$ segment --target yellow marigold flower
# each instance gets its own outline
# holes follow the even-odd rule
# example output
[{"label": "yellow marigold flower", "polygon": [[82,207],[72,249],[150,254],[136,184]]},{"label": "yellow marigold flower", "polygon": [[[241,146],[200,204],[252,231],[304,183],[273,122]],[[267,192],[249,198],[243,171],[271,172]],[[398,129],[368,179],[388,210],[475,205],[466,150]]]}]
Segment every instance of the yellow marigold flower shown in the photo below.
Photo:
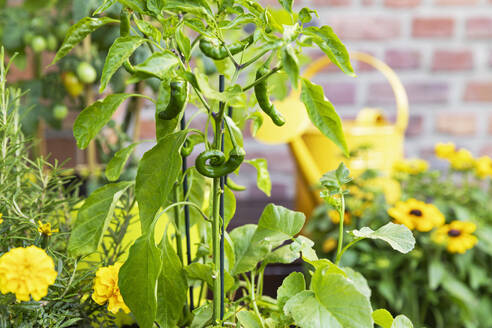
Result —
[{"label": "yellow marigold flower", "polygon": [[[328,213],[328,214],[330,218],[333,223],[338,224],[340,221],[340,217],[337,210],[330,210]],[[344,224],[350,224],[351,222],[351,217],[349,213],[345,211],[344,216]]]},{"label": "yellow marigold flower", "polygon": [[410,199],[404,202],[402,201],[397,202],[394,207],[388,210],[388,214],[399,224],[403,224],[411,230],[415,229],[422,232],[426,232],[431,230],[435,227],[438,227],[444,224],[445,220],[444,215],[439,210],[439,209],[432,204],[427,204],[424,202],[414,199]]},{"label": "yellow marigold flower", "polygon": [[20,247],[12,249],[0,257],[0,292],[6,294],[10,292],[15,294],[18,301],[29,301],[31,295],[34,300],[38,301],[48,293],[48,287],[54,283],[56,279],[57,273],[54,269],[54,263],[51,257],[48,256],[44,250],[34,246],[30,246],[26,248]]},{"label": "yellow marigold flower", "polygon": [[449,224],[443,226],[436,230],[432,237],[433,241],[439,244],[446,245],[447,251],[451,253],[458,253],[462,254],[476,245],[478,241],[477,237],[471,234],[476,230],[476,225],[471,222],[458,221],[454,221]]},{"label": "yellow marigold flower", "polygon": [[437,157],[445,159],[449,159],[455,152],[456,149],[454,144],[452,143],[437,143],[435,147],[435,153]]},{"label": "yellow marigold flower", "polygon": [[39,233],[47,236],[51,236],[53,232],[57,232],[60,230],[56,229],[51,229],[51,223],[47,223],[43,224],[42,222],[38,220],[38,231]]},{"label": "yellow marigold flower", "polygon": [[120,309],[127,313],[131,311],[124,302],[118,286],[118,274],[122,264],[119,263],[106,267],[102,267],[97,270],[94,282],[92,298],[97,304],[102,305],[108,302],[108,310],[113,313],[117,313]]},{"label": "yellow marigold flower", "polygon": [[424,160],[420,159],[407,159],[409,160],[404,160],[396,161],[394,164],[393,168],[395,172],[405,173],[413,175],[419,174],[424,172],[428,170],[429,166],[428,162]]},{"label": "yellow marigold flower", "polygon": [[333,238],[328,238],[323,242],[322,247],[323,252],[328,253],[337,247],[337,240],[336,240]]},{"label": "yellow marigold flower", "polygon": [[479,178],[483,179],[487,177],[488,176],[492,176],[492,160],[489,156],[485,156],[478,158],[475,162],[475,173]]},{"label": "yellow marigold flower", "polygon": [[475,161],[472,155],[468,150],[464,149],[460,149],[460,150],[454,153],[449,159],[451,166],[453,169],[462,171],[470,169],[474,166]]}]

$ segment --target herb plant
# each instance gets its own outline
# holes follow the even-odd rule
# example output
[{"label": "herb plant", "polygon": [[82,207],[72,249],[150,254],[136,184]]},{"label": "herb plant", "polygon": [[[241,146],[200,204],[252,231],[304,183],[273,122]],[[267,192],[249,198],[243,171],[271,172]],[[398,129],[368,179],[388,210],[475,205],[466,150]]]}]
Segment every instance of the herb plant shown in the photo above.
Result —
[{"label": "herb plant", "polygon": [[[251,0],[120,0],[104,1],[94,17],[85,17],[72,26],[55,58],[55,62],[68,54],[73,47],[95,30],[109,24],[120,24],[120,35],[109,49],[101,75],[100,92],[104,91],[115,72],[122,67],[131,74],[129,84],[154,77],[161,81],[156,99],[140,93],[133,94],[121,93],[111,94],[85,108],[77,118],[73,130],[79,147],[85,148],[109,121],[119,105],[131,97],[144,97],[155,104],[156,145],[144,154],[139,163],[135,181],[118,181],[120,173],[136,144],[132,144],[118,152],[108,166],[106,174],[113,182],[95,191],[84,204],[84,216],[76,221],[69,245],[70,252],[82,257],[97,251],[119,198],[126,190],[134,190],[141,233],[131,247],[127,258],[119,271],[119,288],[124,301],[140,327],[200,327],[225,325],[241,327],[373,327],[375,321],[382,327],[412,327],[410,321],[401,315],[394,319],[385,309],[373,312],[370,302],[370,291],[363,277],[349,268],[343,268],[327,260],[319,260],[312,248],[313,242],[299,234],[305,222],[304,214],[271,204],[265,208],[257,225],[249,224],[227,232],[227,226],[234,215],[235,199],[231,188],[238,189],[227,176],[237,172],[244,163],[254,165],[260,172],[259,185],[269,193],[265,163],[257,159],[246,160],[241,128],[248,119],[257,128],[263,119],[254,104],[279,126],[285,121],[271,103],[267,80],[284,73],[293,89],[298,89],[312,122],[347,154],[347,149],[339,117],[319,86],[300,76],[299,56],[306,47],[319,47],[345,74],[354,75],[346,49],[329,26],[308,26],[316,12],[306,7],[294,12],[293,1],[281,0],[280,14]],[[263,295],[263,276],[268,263],[289,263],[301,257],[310,267],[308,274],[293,273],[285,279],[275,300]],[[390,224],[376,231],[365,229],[353,232],[359,240],[370,238],[386,240],[394,249],[406,252],[413,247],[413,236],[404,226]],[[344,214],[344,186],[349,180],[348,170],[343,165],[323,178],[324,198]],[[207,76],[199,68],[199,61],[212,61],[219,74]],[[122,6],[120,20],[103,16],[104,11],[118,5]],[[140,47],[148,47],[151,55],[137,62],[131,55]],[[343,246],[343,219],[340,228],[337,264],[350,244]],[[197,117],[206,117],[200,130],[189,126]],[[189,231],[197,227],[199,234],[195,240]],[[208,287],[213,291],[209,301],[205,292]],[[190,154],[198,155],[190,168]],[[168,223],[164,230],[158,227],[162,220]],[[305,277],[311,281],[306,286]]]}]

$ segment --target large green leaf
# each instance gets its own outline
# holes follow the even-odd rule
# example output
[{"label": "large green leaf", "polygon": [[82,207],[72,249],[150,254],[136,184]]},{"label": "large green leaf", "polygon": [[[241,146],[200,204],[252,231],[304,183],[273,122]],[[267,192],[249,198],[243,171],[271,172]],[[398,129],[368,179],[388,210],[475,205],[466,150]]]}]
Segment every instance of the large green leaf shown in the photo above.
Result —
[{"label": "large green leaf", "polygon": [[242,328],[262,328],[263,326],[260,320],[256,314],[252,312],[244,310],[237,313],[236,316]]},{"label": "large green leaf", "polygon": [[172,52],[168,51],[154,53],[150,56],[142,63],[134,67],[135,71],[147,74],[158,78],[162,80],[166,78],[172,69],[179,64],[179,60]]},{"label": "large green leaf", "polygon": [[257,181],[256,181],[258,189],[259,189],[264,192],[267,196],[271,196],[271,190],[272,186],[270,176],[268,170],[268,164],[266,160],[261,158],[257,158],[259,159],[253,159],[245,161],[250,164],[256,168],[257,172]]},{"label": "large green leaf", "polygon": [[116,204],[121,196],[134,182],[119,182],[121,183],[107,184],[93,192],[86,200],[78,212],[77,220],[76,220],[69,240],[68,247],[69,253],[76,257],[87,255],[97,250],[103,238],[107,228],[112,218]]},{"label": "large green leaf", "polygon": [[284,313],[287,315],[292,317],[297,325],[302,328],[343,328],[339,321],[322,305],[316,297],[314,292],[306,290],[297,294],[288,300],[284,307]]},{"label": "large green leaf", "polygon": [[277,289],[277,300],[279,308],[282,309],[287,301],[295,295],[306,289],[306,285],[303,273],[297,272],[293,272],[284,279],[281,286]]},{"label": "large green leaf", "polygon": [[327,137],[331,140],[343,151],[346,156],[348,156],[348,149],[342,127],[341,121],[332,104],[325,97],[322,87],[313,83],[306,79],[302,79],[302,87],[301,98],[306,107],[309,116],[313,124]]},{"label": "large green leaf", "polygon": [[305,217],[303,213],[292,211],[284,207],[268,204],[265,208],[261,216],[257,227],[254,229],[255,225],[248,225],[234,229],[230,234],[235,246],[235,254],[236,262],[233,270],[233,274],[243,273],[253,269],[260,261],[264,260],[270,251],[274,248],[279,246],[286,240],[290,239],[300,232],[305,222]]},{"label": "large green leaf", "polygon": [[344,267],[342,269],[346,275],[357,289],[358,291],[368,298],[372,297],[371,296],[371,290],[366,280],[363,275],[349,267]]},{"label": "large green leaf", "polygon": [[323,268],[316,270],[312,278],[311,287],[315,294],[317,299],[344,328],[373,328],[372,310],[369,298],[362,294],[354,284],[345,276],[337,273],[333,273],[328,269]]},{"label": "large green leaf", "polygon": [[383,328],[390,328],[393,323],[394,319],[390,312],[385,309],[376,309],[372,314],[373,319],[375,323]]},{"label": "large green leaf", "polygon": [[119,287],[124,300],[127,305],[135,317],[140,328],[153,328],[157,310],[157,283],[161,269],[162,260],[161,259],[161,252],[155,244],[153,231],[143,235],[137,239],[130,249],[128,258],[121,268],[119,275]]},{"label": "large green leaf", "polygon": [[99,132],[103,127],[111,118],[113,114],[121,103],[128,98],[136,95],[128,94],[110,94],[104,100],[99,100],[84,109],[78,116],[74,123],[73,130],[73,134],[77,142],[77,146],[82,149],[84,149],[88,146],[90,142]]},{"label": "large green leaf", "polygon": [[139,36],[132,35],[134,36],[129,36],[119,37],[114,41],[109,50],[106,58],[102,72],[101,79],[100,92],[104,91],[108,83],[113,75],[118,69],[133,53],[139,46],[146,42],[146,39]]},{"label": "large green leaf", "polygon": [[186,304],[187,298],[187,282],[183,268],[180,260],[169,240],[166,232],[161,244],[162,254],[162,269],[158,279],[157,300],[157,309],[156,322],[162,327],[175,327],[183,313],[183,309]]},{"label": "large green leaf", "polygon": [[304,34],[313,37],[314,42],[318,45],[323,52],[328,56],[331,61],[335,64],[345,73],[351,76],[356,76],[351,65],[349,55],[346,48],[335,33],[333,31],[331,27],[327,26],[322,26],[321,28],[313,26],[310,26],[304,30]]},{"label": "large green leaf", "polygon": [[123,170],[126,163],[131,155],[135,149],[140,143],[136,142],[131,144],[115,153],[113,157],[106,166],[105,173],[106,176],[109,181],[114,181],[118,180]]},{"label": "large green leaf", "polygon": [[368,227],[364,227],[359,230],[354,230],[350,233],[356,237],[363,238],[377,239],[382,240],[386,242],[394,249],[402,253],[407,253],[413,249],[415,245],[415,239],[412,233],[406,226],[392,223],[390,222],[375,231]]},{"label": "large green leaf", "polygon": [[68,54],[72,48],[85,38],[86,36],[94,31],[100,27],[109,23],[116,23],[120,21],[108,17],[94,18],[89,17],[85,17],[70,27],[60,48],[56,54],[51,64],[53,64]]},{"label": "large green leaf", "polygon": [[296,54],[294,50],[291,46],[286,46],[288,47],[283,48],[281,54],[283,68],[286,72],[288,76],[292,86],[297,89],[300,72],[298,59]]},{"label": "large green leaf", "polygon": [[139,208],[142,231],[146,234],[155,215],[161,206],[166,200],[173,186],[180,174],[182,161],[180,150],[186,137],[187,131],[181,131],[168,135],[160,140],[153,148],[144,154],[139,164],[136,180],[136,196]]}]

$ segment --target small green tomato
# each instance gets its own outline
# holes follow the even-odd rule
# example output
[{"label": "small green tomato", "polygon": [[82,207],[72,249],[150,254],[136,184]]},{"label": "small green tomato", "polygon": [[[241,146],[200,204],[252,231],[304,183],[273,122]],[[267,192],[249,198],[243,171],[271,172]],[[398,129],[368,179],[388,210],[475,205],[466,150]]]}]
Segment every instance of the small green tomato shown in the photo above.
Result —
[{"label": "small green tomato", "polygon": [[47,49],[47,43],[44,37],[40,36],[36,36],[32,38],[31,42],[31,46],[34,52],[36,53],[40,53]]},{"label": "small green tomato", "polygon": [[92,65],[86,62],[81,62],[78,66],[76,71],[80,81],[86,84],[90,84],[95,82],[97,75],[96,71]]},{"label": "small green tomato", "polygon": [[62,120],[66,117],[68,113],[68,109],[65,105],[61,104],[57,104],[53,109],[53,114],[54,118],[58,120]]}]

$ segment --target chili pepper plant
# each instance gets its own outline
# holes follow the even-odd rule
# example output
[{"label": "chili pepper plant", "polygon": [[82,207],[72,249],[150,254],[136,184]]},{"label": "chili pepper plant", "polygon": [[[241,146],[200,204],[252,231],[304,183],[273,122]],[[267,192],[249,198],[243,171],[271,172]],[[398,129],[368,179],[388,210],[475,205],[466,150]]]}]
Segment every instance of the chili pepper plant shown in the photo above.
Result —
[{"label": "chili pepper plant", "polygon": [[[314,242],[299,234],[305,222],[304,214],[271,204],[266,206],[257,224],[248,224],[228,231],[227,226],[234,216],[235,200],[233,189],[240,189],[228,176],[238,172],[243,164],[258,166],[260,187],[269,192],[265,161],[255,159],[246,160],[241,129],[248,120],[256,130],[264,119],[271,119],[279,127],[286,122],[270,100],[271,91],[268,82],[278,74],[284,74],[292,87],[299,91],[313,124],[348,154],[339,117],[319,86],[300,76],[299,56],[306,48],[318,47],[346,74],[354,76],[346,48],[329,26],[316,27],[311,22],[317,11],[307,8],[295,11],[291,0],[280,0],[280,12],[263,7],[255,0],[118,0],[105,2],[95,16],[83,18],[70,28],[54,62],[68,54],[73,47],[94,31],[107,25],[120,25],[120,35],[109,48],[100,81],[100,92],[104,91],[114,73],[122,66],[133,76],[126,83],[134,83],[152,77],[160,79],[159,91],[156,98],[142,94],[115,93],[97,101],[83,110],[75,122],[73,131],[79,147],[84,149],[108,122],[120,104],[131,97],[143,97],[155,104],[156,143],[140,160],[135,181],[118,181],[121,171],[137,144],[131,144],[117,153],[105,172],[111,183],[95,191],[84,205],[85,215],[77,220],[68,246],[72,253],[82,258],[98,250],[115,205],[126,190],[134,190],[141,234],[133,243],[119,273],[119,288],[124,301],[140,327],[206,327],[211,326],[264,327],[373,327],[375,322],[384,327],[413,327],[405,316],[394,317],[385,310],[372,311],[368,284],[361,275],[351,269],[337,266],[342,254],[351,244],[343,245],[343,219],[340,225],[337,261],[319,260],[312,248]],[[263,279],[266,266],[271,263],[290,263],[301,257],[311,267],[307,273],[294,272],[284,280],[275,299],[263,295]],[[407,252],[414,246],[411,231],[400,225],[389,224],[376,231],[366,229],[355,232],[359,238],[380,238],[399,251]],[[348,170],[343,164],[335,171],[327,173],[321,181],[324,187],[322,196],[343,214],[345,185],[350,179]],[[147,47],[151,54],[140,62],[131,64],[129,58],[138,47]],[[215,64],[218,75],[203,74],[198,63],[203,57]],[[104,11],[119,4],[123,5],[120,19],[105,17]],[[200,129],[189,127],[197,118],[204,118]],[[200,233],[194,238],[189,231],[195,228]],[[158,225],[163,222],[167,223],[163,230]]]}]

